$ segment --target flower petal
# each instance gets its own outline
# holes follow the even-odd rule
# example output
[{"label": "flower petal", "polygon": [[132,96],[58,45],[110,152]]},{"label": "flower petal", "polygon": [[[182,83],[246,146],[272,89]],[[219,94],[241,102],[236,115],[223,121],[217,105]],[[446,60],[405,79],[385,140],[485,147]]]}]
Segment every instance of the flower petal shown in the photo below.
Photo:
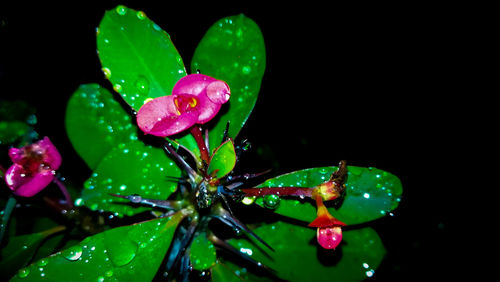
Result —
[{"label": "flower petal", "polygon": [[53,144],[48,137],[44,137],[44,138],[33,145],[37,145],[44,151],[43,156],[43,163],[49,165],[51,169],[56,170],[60,167],[62,160],[62,158],[56,147]]},{"label": "flower petal", "polygon": [[40,172],[36,173],[33,175],[28,175],[22,166],[17,164],[13,164],[7,171],[5,175],[5,180],[8,186],[13,192],[16,195],[24,197],[32,197],[38,193],[51,183],[54,178],[54,170],[48,169],[41,169]]},{"label": "flower petal", "polygon": [[24,155],[24,150],[21,148],[10,148],[8,152],[8,154],[13,163],[15,163],[19,164],[21,161]]},{"label": "flower petal", "polygon": [[187,129],[196,123],[198,119],[198,112],[195,110],[185,112],[181,114],[176,107],[174,102],[175,96],[165,96],[156,98],[145,104],[141,107],[137,114],[137,123],[140,129],[147,134],[163,137],[175,134]]},{"label": "flower petal", "polygon": [[[229,98],[229,88],[225,82],[216,79],[212,77],[200,74],[191,74],[180,79],[173,88],[172,95],[191,95],[196,96],[198,103],[196,107],[199,113],[198,122],[196,123],[203,124],[211,120],[219,111],[222,103],[226,102]],[[209,85],[210,87],[210,91],[208,91]]]},{"label": "flower petal", "polygon": [[217,80],[214,78],[206,75],[198,74],[191,74],[181,78],[175,85],[172,91],[172,95],[183,94],[188,94],[197,96],[205,92],[208,85]]},{"label": "flower petal", "polygon": [[206,89],[206,93],[208,98],[214,103],[219,104],[223,104],[227,102],[229,100],[230,96],[230,91],[229,87],[224,81],[218,80],[209,84]]},{"label": "flower petal", "polygon": [[317,240],[318,242],[323,248],[328,249],[335,249],[340,243],[342,239],[342,231],[340,227],[329,227],[325,228],[318,228],[317,231]]},{"label": "flower petal", "polygon": [[221,107],[221,104],[216,104],[210,101],[206,95],[207,94],[202,94],[198,96],[199,105],[197,108],[199,112],[198,120],[197,123],[200,124],[204,124],[211,120],[219,111]]}]

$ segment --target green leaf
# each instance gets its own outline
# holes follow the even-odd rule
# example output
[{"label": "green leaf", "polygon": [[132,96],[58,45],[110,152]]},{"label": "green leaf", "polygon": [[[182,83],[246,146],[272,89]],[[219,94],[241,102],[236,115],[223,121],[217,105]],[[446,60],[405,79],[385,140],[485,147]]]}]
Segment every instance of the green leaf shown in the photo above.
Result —
[{"label": "green leaf", "polygon": [[[198,69],[202,73],[224,81],[228,84],[231,90],[231,97],[228,103],[224,105],[217,117],[217,122],[210,132],[210,147],[215,149],[220,143],[228,120],[232,123],[229,128],[229,136],[235,138],[246,121],[256,102],[266,64],[266,57],[263,36],[257,24],[252,20],[242,14],[221,19],[211,26],[195,50],[191,64],[191,70],[194,74]],[[227,111],[223,108],[227,106]]]},{"label": "green leaf", "polygon": [[99,26],[97,37],[97,45],[104,74],[110,81],[116,90],[131,107],[137,110],[150,98],[154,98],[171,94],[173,87],[178,80],[186,75],[185,67],[179,54],[172,42],[169,35],[151,20],[141,11],[137,11],[120,5],[114,9],[106,12]]},{"label": "green leaf", "polygon": [[208,168],[208,174],[211,175],[215,173],[216,178],[219,179],[223,177],[232,171],[236,163],[236,155],[234,145],[232,139],[229,139],[216,149],[213,154]]},{"label": "green leaf", "polygon": [[2,280],[6,280],[13,276],[19,268],[23,267],[31,260],[37,249],[44,239],[57,232],[64,230],[65,226],[58,226],[42,232],[17,236],[10,238],[7,245],[2,248],[0,254],[1,258],[0,263],[0,271]]},{"label": "green leaf", "polygon": [[373,275],[374,271],[380,264],[386,252],[379,236],[373,229],[367,227],[355,230],[344,231],[342,244],[334,250],[324,250],[316,243],[316,230],[282,222],[278,222],[273,224],[265,225],[254,230],[255,233],[274,248],[275,252],[264,253],[265,248],[258,247],[245,239],[233,239],[228,242],[242,252],[250,254],[252,258],[275,270],[280,278],[292,281],[360,281]]},{"label": "green leaf", "polygon": [[109,195],[110,193],[122,195],[128,195],[137,194],[146,198],[164,200],[177,189],[177,182],[168,179],[168,176],[173,177],[179,177],[182,173],[177,166],[165,153],[162,149],[146,145],[139,140],[132,140],[127,143],[122,143],[108,153],[101,162],[90,178],[86,181],[82,195],[83,204],[94,210],[101,210],[113,212],[120,216],[127,215],[133,215],[150,209],[147,207],[127,205],[129,201]]},{"label": "green leaf", "polygon": [[246,267],[241,267],[228,260],[226,260],[219,258],[218,263],[211,268],[212,280],[214,282],[221,282],[244,281],[258,281],[262,282],[273,281],[268,277],[259,276],[248,271]]},{"label": "green leaf", "polygon": [[185,215],[180,212],[166,218],[160,218],[132,225],[115,228],[87,238],[78,244],[32,264],[20,271],[11,281],[23,281],[27,278],[31,281],[103,281],[107,280],[120,281],[138,280],[145,281],[151,281],[156,273],[172,240],[176,227]]},{"label": "green leaf", "polygon": [[[362,223],[376,219],[384,216],[398,206],[402,193],[402,186],[399,178],[388,172],[374,168],[367,168],[352,166],[348,166],[348,178],[346,184],[346,193],[341,206],[337,209],[330,207],[329,210],[332,215],[345,223],[349,225]],[[282,175],[267,181],[257,187],[277,187],[281,186],[286,187],[292,186],[297,187],[313,187],[322,183],[328,180],[332,172],[336,171],[338,167],[322,167],[302,170]],[[308,222],[312,222],[316,217],[316,207],[312,200],[307,201],[290,198],[285,199],[283,197],[274,212]],[[255,201],[258,205],[264,206],[263,198],[259,198]]]},{"label": "green leaf", "polygon": [[194,269],[200,270],[204,270],[209,268],[215,264],[216,260],[216,255],[215,248],[212,242],[208,240],[206,232],[202,232],[197,235],[193,240],[190,247],[190,260]]},{"label": "green leaf", "polygon": [[24,122],[18,121],[0,121],[0,144],[9,144],[13,143],[20,138],[26,134],[30,128],[30,126]]},{"label": "green leaf", "polygon": [[132,123],[130,115],[125,111],[108,90],[96,84],[83,84],[77,89],[69,100],[66,110],[66,114],[65,121],[67,134],[76,151],[84,160],[91,169],[95,169],[104,156],[115,147],[124,142],[137,139],[136,128]]}]

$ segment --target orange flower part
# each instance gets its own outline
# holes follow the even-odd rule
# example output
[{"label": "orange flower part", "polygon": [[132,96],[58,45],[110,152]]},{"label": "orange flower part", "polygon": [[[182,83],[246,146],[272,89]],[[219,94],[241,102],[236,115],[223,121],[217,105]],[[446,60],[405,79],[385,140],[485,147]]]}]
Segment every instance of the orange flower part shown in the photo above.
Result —
[{"label": "orange flower part", "polygon": [[340,197],[345,189],[345,182],[347,174],[347,167],[345,161],[341,161],[338,170],[333,173],[328,181],[323,183],[319,185],[314,188],[316,192],[320,195],[322,199],[326,201],[333,200]]},{"label": "orange flower part", "polygon": [[308,226],[313,227],[326,227],[345,226],[346,224],[337,219],[330,214],[328,210],[324,204],[321,196],[317,194],[313,196],[316,198],[317,212],[317,216],[315,220],[308,225]]},{"label": "orange flower part", "polygon": [[317,210],[317,218],[308,225],[312,227],[317,227],[317,241],[323,248],[328,249],[335,249],[340,243],[342,239],[342,233],[341,226],[345,226],[345,224],[334,217],[330,214],[328,210],[324,204],[321,195],[318,193],[316,193],[312,196],[316,198]]}]

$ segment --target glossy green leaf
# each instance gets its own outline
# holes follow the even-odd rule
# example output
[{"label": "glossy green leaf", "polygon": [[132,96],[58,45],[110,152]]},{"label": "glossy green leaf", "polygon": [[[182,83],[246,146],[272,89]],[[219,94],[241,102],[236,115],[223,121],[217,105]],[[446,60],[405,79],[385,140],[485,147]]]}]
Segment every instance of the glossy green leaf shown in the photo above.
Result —
[{"label": "glossy green leaf", "polygon": [[199,270],[204,270],[209,268],[215,264],[216,260],[216,255],[215,248],[212,242],[208,240],[206,233],[202,232],[197,235],[193,240],[190,247],[190,260],[193,268]]},{"label": "glossy green leaf", "polygon": [[126,281],[134,280],[151,281],[157,271],[172,240],[176,227],[185,215],[179,212],[167,218],[161,218],[132,225],[115,228],[87,238],[78,244],[32,264],[20,271],[11,281],[21,281],[25,280],[34,281]]},{"label": "glossy green leaf", "polygon": [[[376,269],[380,264],[386,252],[379,236],[374,230],[368,227],[356,230],[344,231],[342,244],[334,250],[324,250],[316,243],[316,230],[281,222],[273,224],[265,225],[254,230],[255,233],[274,248],[275,252],[264,253],[265,248],[258,247],[245,239],[233,239],[228,242],[242,252],[250,255],[254,259],[275,270],[280,278],[291,281],[360,281],[373,275]],[[259,281],[257,280],[247,280],[243,273],[242,278],[248,281]]]},{"label": "glossy green leaf", "polygon": [[137,11],[120,5],[114,9],[106,12],[99,26],[97,34],[97,45],[102,66],[103,72],[113,85],[116,92],[120,93],[124,100],[137,111],[147,99],[170,95],[175,84],[180,78],[186,75],[185,67],[179,54],[172,42],[169,35],[151,20],[141,11]]},{"label": "glossy green leaf", "polygon": [[232,171],[236,163],[236,155],[234,146],[233,142],[230,138],[215,150],[209,164],[208,170],[208,174],[211,175],[215,173],[216,178],[219,179],[223,177]]},{"label": "glossy green leaf", "polygon": [[210,27],[196,49],[191,64],[191,73],[199,69],[202,73],[224,81],[228,84],[231,90],[231,97],[228,103],[224,106],[216,118],[217,122],[210,132],[210,148],[216,148],[221,142],[227,121],[231,122],[229,129],[229,136],[235,138],[250,114],[256,102],[266,64],[266,57],[263,36],[257,24],[252,20],[242,14],[223,18]]},{"label": "glossy green leaf", "polygon": [[101,210],[113,212],[118,215],[132,215],[150,209],[142,206],[133,206],[127,203],[130,201],[109,195],[110,193],[122,195],[127,195],[138,194],[145,198],[165,200],[177,187],[177,182],[168,179],[168,176],[173,177],[179,177],[182,173],[175,163],[168,157],[162,149],[146,145],[141,140],[132,140],[127,143],[122,143],[108,153],[101,162],[90,178],[86,181],[82,195],[83,204],[94,210]]},{"label": "glossy green leaf", "polygon": [[[402,186],[399,178],[388,172],[374,168],[367,168],[352,166],[348,166],[348,178],[346,184],[346,193],[344,199],[340,208],[329,207],[329,210],[332,215],[348,225],[357,224],[377,219],[384,216],[398,206],[402,193]],[[257,187],[287,187],[291,186],[296,187],[313,187],[328,180],[331,174],[338,167],[322,167],[297,171],[276,177],[265,182]],[[316,207],[313,201],[309,200],[303,200],[292,198],[281,198],[278,206],[274,211],[280,214],[308,222],[313,221],[316,217]],[[257,198],[256,203],[262,206],[265,204],[263,198]]]},{"label": "glossy green leaf", "polygon": [[1,249],[0,254],[1,257],[0,262],[0,276],[2,280],[6,280],[13,276],[19,268],[23,267],[31,260],[37,249],[44,239],[55,233],[60,232],[66,228],[63,226],[59,226],[42,232],[17,236],[9,238],[8,244]]},{"label": "glossy green leaf", "polygon": [[77,89],[69,100],[66,110],[66,114],[65,121],[67,134],[74,148],[91,169],[95,169],[104,156],[115,147],[124,142],[137,139],[136,128],[132,123],[130,116],[114,98],[112,94],[106,89],[96,84],[83,84]]}]

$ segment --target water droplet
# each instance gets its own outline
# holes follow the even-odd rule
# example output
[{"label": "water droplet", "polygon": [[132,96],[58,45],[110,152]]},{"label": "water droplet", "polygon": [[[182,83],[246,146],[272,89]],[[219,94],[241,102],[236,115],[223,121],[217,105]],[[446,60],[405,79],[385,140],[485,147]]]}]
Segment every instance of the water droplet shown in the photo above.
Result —
[{"label": "water droplet", "polygon": [[108,68],[104,67],[101,69],[104,74],[106,79],[109,79],[111,76],[111,70]]},{"label": "water droplet", "polygon": [[135,85],[139,94],[143,95],[147,95],[147,94],[149,91],[149,82],[146,77],[142,76],[139,76],[135,83]]},{"label": "water droplet", "polygon": [[253,204],[256,198],[255,196],[251,196],[249,197],[244,197],[242,201],[243,204],[248,205],[249,205]]},{"label": "water droplet", "polygon": [[125,185],[121,185],[120,188],[121,192],[122,191],[126,190],[127,186]]},{"label": "water droplet", "polygon": [[122,5],[118,5],[116,8],[116,12],[120,15],[125,15],[127,13],[127,9],[126,7]]},{"label": "water droplet", "polygon": [[108,241],[109,250],[108,254],[111,261],[115,266],[123,266],[131,262],[135,258],[138,247],[137,244],[129,240],[116,240],[116,238],[112,238],[114,240],[110,246],[111,241]]},{"label": "water droplet", "polygon": [[369,199],[370,198],[370,194],[368,193],[364,193],[363,196],[365,199]]},{"label": "water droplet", "polygon": [[136,13],[138,19],[142,20],[146,18],[146,16],[144,12],[142,11],[138,11],[137,14]]},{"label": "water droplet", "polygon": [[106,270],[105,275],[106,277],[110,277],[113,276],[113,271],[111,270],[107,271]]},{"label": "water droplet", "polygon": [[19,276],[17,277],[23,278],[27,277],[30,273],[30,269],[28,268],[22,268],[24,269],[20,269],[17,274]]},{"label": "water droplet", "polygon": [[374,275],[375,271],[372,269],[367,271],[365,272],[367,273],[365,273],[367,277],[372,277]]},{"label": "water droplet", "polygon": [[249,66],[243,66],[242,69],[243,74],[249,74],[251,71],[251,67]]},{"label": "water droplet", "polygon": [[44,266],[48,264],[48,260],[47,259],[43,259],[41,260],[36,264],[39,266]]},{"label": "water droplet", "polygon": [[274,209],[278,207],[280,202],[280,200],[279,196],[275,195],[265,195],[263,201],[264,199],[264,206],[267,208]]},{"label": "water droplet", "polygon": [[162,30],[161,27],[156,24],[153,24],[153,28],[158,31],[161,31]]},{"label": "water droplet", "polygon": [[71,261],[74,261],[79,259],[82,255],[83,251],[81,246],[77,245],[72,247],[71,247],[63,252],[63,256],[67,259]]},{"label": "water droplet", "polygon": [[122,92],[123,89],[121,85],[119,84],[115,84],[113,87],[114,90],[119,93]]}]

